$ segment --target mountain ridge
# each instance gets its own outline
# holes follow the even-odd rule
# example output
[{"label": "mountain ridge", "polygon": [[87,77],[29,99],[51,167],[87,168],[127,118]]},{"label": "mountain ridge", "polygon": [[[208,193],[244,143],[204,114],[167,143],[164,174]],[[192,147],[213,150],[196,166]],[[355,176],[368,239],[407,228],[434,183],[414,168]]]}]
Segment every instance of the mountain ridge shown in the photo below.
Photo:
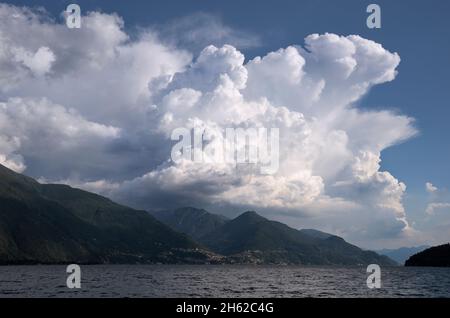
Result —
[{"label": "mountain ridge", "polygon": [[204,210],[188,207],[153,214],[162,218],[171,226],[166,225],[146,211],[139,211],[116,203],[105,197],[65,185],[42,184],[31,178],[14,172],[0,165],[0,264],[29,264],[90,263],[94,264],[115,263],[144,263],[235,264],[271,264],[360,265],[374,262],[383,265],[393,265],[392,261],[373,252],[362,250],[337,236],[311,229],[297,230],[279,222],[266,219],[254,211],[248,211],[231,220]]},{"label": "mountain ridge", "polygon": [[395,249],[387,249],[375,250],[378,254],[387,256],[395,261],[400,264],[403,265],[407,259],[413,255],[426,249],[430,247],[431,246],[423,245],[422,246],[410,247],[402,247]]},{"label": "mountain ridge", "polygon": [[[268,220],[254,211],[246,211],[236,217],[210,229],[209,233],[195,236],[197,240],[212,251],[228,258],[229,263],[284,264],[364,264],[375,261],[383,265],[397,265],[394,261],[385,256],[381,256],[371,251],[365,251],[347,242],[343,238],[314,229],[306,229],[296,230],[280,222]],[[196,219],[199,214],[212,218],[219,216],[202,209],[189,207],[178,209],[183,211],[182,217],[173,212],[163,211],[154,215],[168,225],[180,230],[179,222],[184,222],[191,216]],[[342,257],[332,251],[337,250],[343,255]],[[274,237],[270,232],[277,232]],[[194,229],[185,230],[186,233]],[[263,228],[258,229],[261,225]]]},{"label": "mountain ridge", "polygon": [[216,253],[226,256],[237,262],[248,262],[253,263],[323,265],[356,265],[374,263],[381,265],[397,265],[387,257],[379,255],[371,251],[365,251],[347,242],[343,238],[315,230],[296,230],[283,223],[266,219],[253,211],[247,211],[226,223],[209,234],[201,238],[199,241]]},{"label": "mountain ridge", "polygon": [[0,165],[0,264],[23,263],[66,263],[70,262],[81,263],[153,263],[204,262],[209,256],[208,252],[200,252],[200,245],[185,235],[177,232],[166,226],[144,211],[135,210],[118,204],[104,197],[65,185],[41,184],[31,178],[14,172]]},{"label": "mountain ridge", "polygon": [[192,207],[182,207],[174,210],[154,211],[150,211],[150,214],[157,218],[160,221],[172,228],[180,232],[188,235],[195,239],[199,239],[207,233],[212,231],[227,222],[229,219],[221,215],[211,213],[203,209],[199,209]]}]

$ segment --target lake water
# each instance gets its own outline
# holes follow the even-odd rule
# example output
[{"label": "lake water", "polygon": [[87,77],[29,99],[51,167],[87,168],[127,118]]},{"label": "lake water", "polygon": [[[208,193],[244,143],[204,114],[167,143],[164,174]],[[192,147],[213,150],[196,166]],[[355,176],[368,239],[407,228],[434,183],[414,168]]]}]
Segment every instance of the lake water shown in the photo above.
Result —
[{"label": "lake water", "polygon": [[450,297],[450,268],[432,268],[392,267],[382,268],[381,275],[382,288],[378,289],[369,289],[366,284],[367,275],[365,267],[277,266],[224,266],[150,265],[81,265],[81,289],[75,290],[66,288],[67,275],[65,266],[0,266],[0,297]]}]

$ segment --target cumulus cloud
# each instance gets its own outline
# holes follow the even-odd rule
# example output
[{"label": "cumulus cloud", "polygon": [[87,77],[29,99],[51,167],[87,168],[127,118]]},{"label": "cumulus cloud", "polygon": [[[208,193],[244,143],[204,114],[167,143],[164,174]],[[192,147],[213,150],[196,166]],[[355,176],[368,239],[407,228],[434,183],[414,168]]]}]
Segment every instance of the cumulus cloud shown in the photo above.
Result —
[{"label": "cumulus cloud", "polygon": [[[69,113],[75,113],[85,121],[113,128],[121,132],[113,137],[104,135],[94,138],[61,135],[55,129],[53,138],[60,136],[66,138],[65,143],[79,145],[64,148],[64,153],[54,153],[49,159],[36,155],[33,149],[23,145],[24,139],[12,138],[14,131],[6,133],[0,138],[3,150],[1,155],[2,161],[20,172],[27,167],[27,173],[39,177],[45,177],[50,180],[85,179],[92,182],[102,178],[121,180],[143,174],[164,160],[169,145],[153,132],[156,128],[151,117],[153,109],[150,99],[153,90],[149,89],[152,79],[163,78],[182,70],[191,60],[191,54],[183,50],[178,50],[162,44],[153,30],[143,31],[136,41],[130,41],[129,37],[123,30],[123,21],[119,16],[92,12],[83,17],[83,27],[77,30],[69,29],[63,23],[58,24],[44,12],[0,4],[0,36],[2,44],[0,48],[0,101],[4,103],[16,98],[15,104],[26,103],[58,105]],[[50,155],[48,148],[54,146],[49,143],[42,145],[40,153]],[[36,124],[45,129],[39,118],[34,118]],[[31,136],[28,145],[39,144],[32,141]],[[38,132],[33,138],[41,137]],[[41,106],[34,106],[37,112]],[[21,58],[16,57],[22,52]],[[76,137],[77,141],[71,142]]]},{"label": "cumulus cloud", "polygon": [[[183,72],[175,74],[155,98],[155,111],[159,129],[167,136],[177,127],[201,127],[214,130],[230,127],[280,127],[280,146],[281,160],[279,173],[270,176],[256,175],[252,169],[240,169],[227,165],[212,165],[187,162],[175,165],[166,164],[142,177],[138,177],[119,190],[119,195],[133,196],[133,201],[145,206],[153,206],[153,194],[165,189],[174,200],[167,201],[194,205],[198,202],[263,210],[275,213],[326,215],[323,221],[333,223],[342,216],[340,208],[352,210],[359,222],[355,229],[359,235],[371,236],[381,232],[392,237],[412,232],[401,200],[407,186],[385,171],[380,171],[381,151],[413,136],[416,132],[411,118],[387,111],[363,112],[352,106],[371,86],[394,79],[399,59],[397,54],[388,52],[378,44],[357,36],[341,37],[331,34],[309,36],[306,40],[307,50],[295,45],[246,62],[243,55],[232,46],[207,46],[195,61]],[[152,189],[137,196],[138,189]],[[334,214],[326,213],[326,209],[334,210]]]},{"label": "cumulus cloud", "polygon": [[35,53],[26,51],[21,48],[17,48],[15,54],[15,58],[17,62],[22,62],[24,66],[25,66],[34,74],[38,76],[44,75],[50,71],[52,64],[55,60],[55,56],[51,50],[47,47],[40,47]]},{"label": "cumulus cloud", "polygon": [[[310,224],[342,234],[355,241],[367,243],[373,240],[404,237],[413,234],[402,201],[407,186],[380,167],[382,150],[411,138],[416,132],[413,118],[390,111],[364,111],[357,108],[357,101],[375,85],[394,80],[400,60],[399,54],[388,51],[379,44],[356,35],[314,34],[307,36],[303,45],[292,45],[249,60],[233,45],[208,45],[195,57],[180,43],[166,44],[157,30],[145,30],[134,40],[123,31],[123,21],[119,16],[92,12],[84,16],[81,30],[71,30],[51,20],[42,13],[6,5],[0,5],[0,144],[0,161],[18,171],[25,171],[48,182],[61,181],[106,195],[135,207],[151,209],[191,205],[227,210],[231,215],[244,208],[252,208],[274,218],[289,217],[291,225],[304,227]],[[177,127],[202,128],[211,133],[210,146],[221,142],[220,132],[227,128],[267,127],[280,129],[280,169],[274,175],[262,175],[254,166],[183,161],[176,164],[170,160],[171,132]],[[224,36],[240,37],[229,29]]]},{"label": "cumulus cloud", "polygon": [[24,156],[39,162],[39,166],[47,166],[47,169],[55,169],[55,165],[67,169],[78,165],[78,169],[82,169],[83,163],[73,161],[74,159],[89,156],[91,165],[95,164],[96,153],[109,142],[120,136],[120,129],[86,120],[75,109],[67,109],[60,105],[54,104],[46,99],[39,100],[16,97],[0,103],[0,143],[1,163],[18,172],[23,172],[26,167]]}]

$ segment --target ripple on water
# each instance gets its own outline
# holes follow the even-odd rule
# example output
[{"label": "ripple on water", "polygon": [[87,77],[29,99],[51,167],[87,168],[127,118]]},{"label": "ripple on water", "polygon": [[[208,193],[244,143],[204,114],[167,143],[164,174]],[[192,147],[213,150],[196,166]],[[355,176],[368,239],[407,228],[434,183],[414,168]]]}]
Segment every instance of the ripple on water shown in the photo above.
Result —
[{"label": "ripple on water", "polygon": [[1,266],[0,277],[0,297],[450,297],[450,268],[416,268],[394,267],[382,269],[382,288],[377,290],[369,290],[366,285],[367,274],[364,267],[274,266],[191,266],[138,265],[96,266],[82,266],[82,290],[69,289],[64,285],[67,275],[64,266]]}]

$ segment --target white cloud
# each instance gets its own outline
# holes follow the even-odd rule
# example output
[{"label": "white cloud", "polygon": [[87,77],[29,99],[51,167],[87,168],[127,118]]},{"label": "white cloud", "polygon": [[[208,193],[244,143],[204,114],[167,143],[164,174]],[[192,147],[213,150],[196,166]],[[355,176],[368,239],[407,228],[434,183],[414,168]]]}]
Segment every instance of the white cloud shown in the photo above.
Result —
[{"label": "white cloud", "polygon": [[[235,211],[245,208],[252,208],[272,216],[289,216],[303,226],[317,222],[358,242],[403,237],[413,233],[401,200],[407,187],[388,172],[380,169],[382,150],[411,138],[416,132],[412,118],[389,111],[362,111],[355,104],[372,86],[394,80],[400,60],[398,54],[389,52],[379,44],[355,35],[314,34],[307,37],[304,46],[292,45],[246,62],[243,54],[234,45],[206,46],[195,60],[183,49],[164,44],[156,30],[145,30],[133,40],[124,32],[122,19],[116,15],[90,13],[83,18],[83,27],[75,33],[31,10],[0,4],[0,100],[0,162],[19,170],[53,181],[61,180],[114,198],[137,207],[150,209],[186,205],[220,207]],[[175,127],[199,127],[219,132],[227,127],[276,127],[280,129],[280,167],[278,173],[268,176],[251,167],[220,164],[173,163],[169,160],[171,144],[170,133]],[[229,30],[225,37],[237,35]],[[221,141],[213,137],[211,143]]]},{"label": "white cloud", "polygon": [[434,186],[431,182],[426,182],[425,186],[428,193],[434,193],[439,190],[438,189],[438,188]]},{"label": "white cloud", "polygon": [[120,136],[120,129],[85,120],[75,109],[67,109],[60,105],[56,105],[45,99],[17,98],[9,98],[6,102],[0,102],[0,159],[3,164],[16,171],[23,172],[27,166],[24,158],[29,156],[41,161],[41,165],[47,165],[51,166],[56,164],[68,167],[76,165],[72,160],[98,150],[106,144]]},{"label": "white cloud", "polygon": [[20,148],[20,139],[17,137],[12,137],[4,135],[0,135],[0,164],[1,164],[17,172],[23,172],[26,168],[24,161],[22,156],[15,152]]},{"label": "white cloud", "polygon": [[24,51],[23,49],[19,48],[16,49],[15,56],[16,61],[24,63],[22,64],[30,69],[35,75],[40,76],[44,75],[50,71],[52,64],[55,60],[55,56],[51,50],[47,47],[40,47],[35,53]]},{"label": "white cloud", "polygon": [[[126,184],[116,195],[123,198],[132,194],[132,202],[150,206],[156,201],[148,194],[163,189],[178,199],[168,201],[189,204],[208,202],[217,205],[249,207],[300,215],[312,211],[318,216],[324,213],[331,222],[342,216],[339,207],[325,202],[345,202],[341,206],[351,209],[358,217],[349,217],[347,221],[358,220],[358,232],[367,236],[372,230],[392,236],[405,235],[411,231],[402,202],[406,186],[386,171],[380,171],[380,154],[382,150],[412,137],[416,132],[411,118],[386,111],[362,112],[350,105],[365,93],[371,86],[394,78],[400,57],[385,50],[378,44],[355,36],[343,37],[327,34],[322,36],[314,35],[307,38],[308,53],[297,46],[290,46],[244,64],[244,57],[233,46],[207,47],[186,71],[175,75],[155,100],[160,129],[168,136],[175,127],[206,127],[213,130],[229,127],[280,127],[281,170],[274,176],[257,175],[250,169],[236,169],[226,165],[199,165],[190,162],[176,165],[167,164]],[[334,217],[326,211],[326,207],[334,210]],[[150,189],[138,195],[138,189]],[[373,221],[381,224],[372,229]]]}]

